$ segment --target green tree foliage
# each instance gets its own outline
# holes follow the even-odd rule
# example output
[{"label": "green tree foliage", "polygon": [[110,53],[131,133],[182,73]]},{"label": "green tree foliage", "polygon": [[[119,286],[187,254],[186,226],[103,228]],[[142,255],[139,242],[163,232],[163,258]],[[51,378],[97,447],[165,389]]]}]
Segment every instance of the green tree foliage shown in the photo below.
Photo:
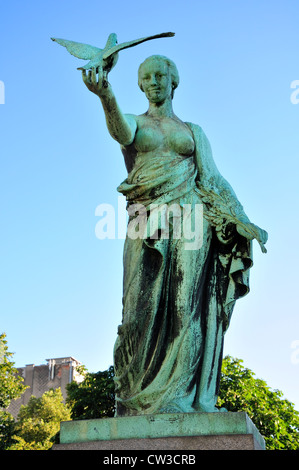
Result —
[{"label": "green tree foliage", "polygon": [[278,390],[271,390],[267,385],[265,381],[255,378],[255,374],[249,369],[245,368],[242,364],[242,360],[226,356],[223,361],[221,382],[220,387],[220,393],[217,405],[224,407],[230,412],[242,411],[246,412],[265,440],[267,450],[299,450],[299,412],[294,409],[294,405],[283,397],[283,393]]},{"label": "green tree foliage", "polygon": [[13,439],[14,434],[15,422],[13,416],[8,412],[1,410],[0,411],[0,451],[8,449],[12,444],[16,442],[14,438]]},{"label": "green tree foliage", "polygon": [[8,407],[11,401],[12,400],[20,397],[26,388],[23,384],[23,380],[20,376],[16,375],[18,371],[14,366],[14,363],[11,359],[13,353],[8,352],[8,348],[6,339],[6,334],[4,333],[0,335],[0,408],[4,409]]},{"label": "green tree foliage", "polygon": [[[109,417],[113,417],[115,409],[114,399],[115,397],[114,393],[113,370],[112,366],[107,370],[102,372],[92,373],[85,372],[85,379],[80,383],[73,382],[67,385],[67,402],[71,408],[71,417],[73,420],[84,419],[89,419]],[[82,375],[83,370],[82,366],[79,371]]]},{"label": "green tree foliage", "polygon": [[14,438],[16,442],[8,448],[10,450],[45,450],[50,449],[55,441],[55,438],[60,428],[60,422],[70,420],[70,409],[63,402],[63,397],[60,388],[46,392],[39,398],[32,395],[27,405],[23,405],[20,410],[15,428],[15,434]]},{"label": "green tree foliage", "polygon": [[7,342],[5,333],[0,335],[0,450],[6,449],[13,441],[12,436],[14,428],[14,419],[11,414],[6,411],[11,401],[20,397],[27,387],[23,386],[23,379],[17,375],[17,370],[14,366],[14,362],[11,360],[13,353],[8,352]]}]

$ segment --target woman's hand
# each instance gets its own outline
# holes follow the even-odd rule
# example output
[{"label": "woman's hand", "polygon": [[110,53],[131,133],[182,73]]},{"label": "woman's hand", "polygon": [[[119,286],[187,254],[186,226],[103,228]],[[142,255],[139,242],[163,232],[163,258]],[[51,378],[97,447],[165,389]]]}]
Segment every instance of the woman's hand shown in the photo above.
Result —
[{"label": "woman's hand", "polygon": [[264,244],[267,242],[268,236],[267,232],[254,224],[246,221],[246,222],[241,223],[236,225],[236,228],[239,234],[250,240],[255,239],[258,241],[263,252],[266,252],[266,247],[265,249]]},{"label": "woman's hand", "polygon": [[98,79],[97,77],[96,68],[94,67],[93,66],[92,70],[88,70],[88,75],[86,70],[82,70],[82,75],[83,81],[89,90],[95,94],[100,97],[104,94],[107,89],[109,84],[107,78],[107,72],[104,71],[102,67],[98,67]]}]

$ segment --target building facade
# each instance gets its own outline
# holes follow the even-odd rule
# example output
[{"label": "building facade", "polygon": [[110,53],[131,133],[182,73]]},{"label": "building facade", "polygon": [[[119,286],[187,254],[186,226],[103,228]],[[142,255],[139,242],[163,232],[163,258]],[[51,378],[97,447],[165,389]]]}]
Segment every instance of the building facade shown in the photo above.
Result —
[{"label": "building facade", "polygon": [[60,388],[65,401],[67,394],[66,389],[66,385],[72,381],[81,382],[84,377],[78,373],[76,369],[81,363],[72,357],[63,357],[61,358],[57,358],[47,359],[47,364],[36,366],[33,364],[29,364],[24,367],[17,368],[19,374],[24,380],[24,385],[28,387],[20,398],[11,402],[7,411],[12,414],[14,418],[17,418],[21,405],[26,405],[32,395],[38,398],[42,396],[44,392],[54,389]]}]

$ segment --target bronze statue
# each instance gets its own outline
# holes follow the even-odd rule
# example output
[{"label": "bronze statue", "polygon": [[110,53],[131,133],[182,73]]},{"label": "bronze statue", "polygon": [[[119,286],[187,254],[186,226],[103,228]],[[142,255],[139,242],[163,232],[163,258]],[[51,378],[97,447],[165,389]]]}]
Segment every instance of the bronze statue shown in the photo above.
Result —
[{"label": "bronze statue", "polygon": [[[224,334],[228,327],[236,300],[249,292],[249,270],[252,265],[251,243],[255,237],[265,252],[267,233],[250,222],[230,185],[218,171],[213,159],[210,144],[200,126],[180,120],[174,113],[172,103],[174,92],[179,83],[179,75],[175,64],[166,57],[157,55],[148,58],[139,66],[138,83],[150,103],[148,109],[143,115],[123,114],[119,107],[103,67],[82,70],[83,80],[88,89],[99,97],[104,110],[109,134],[120,144],[129,175],[118,188],[128,201],[129,227],[142,213],[144,218],[143,236],[134,237],[134,231],[128,231],[124,249],[123,314],[114,350],[117,416],[174,412],[218,412],[216,407],[221,367]],[[192,245],[184,229],[185,220],[194,218],[203,209],[203,216],[197,245]],[[158,209],[160,217],[154,217]]]}]

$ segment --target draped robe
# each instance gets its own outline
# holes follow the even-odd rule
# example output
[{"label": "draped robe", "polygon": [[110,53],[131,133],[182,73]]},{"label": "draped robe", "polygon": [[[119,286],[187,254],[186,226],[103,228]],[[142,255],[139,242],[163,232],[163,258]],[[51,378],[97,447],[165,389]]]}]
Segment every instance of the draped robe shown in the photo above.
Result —
[{"label": "draped robe", "polygon": [[[216,404],[218,394],[224,338],[236,300],[249,292],[249,269],[252,265],[251,242],[237,233],[234,223],[225,224],[226,214],[219,215],[223,225],[219,227],[219,219],[209,216],[215,204],[212,196],[209,201],[209,194],[221,196],[228,210],[238,218],[244,214],[243,209],[231,187],[220,174],[213,160],[211,149],[207,138],[200,127],[191,123],[186,123],[192,131],[196,149],[192,156],[165,157],[158,155],[150,159],[136,159],[126,180],[118,187],[118,191],[125,195],[128,202],[128,211],[138,203],[145,207],[143,236],[135,238],[128,232],[124,247],[123,314],[114,349],[115,384],[116,392],[116,416],[170,412],[217,411]],[[177,224],[176,214],[167,214],[168,218],[159,217],[153,235],[151,224],[155,212],[150,210],[153,204],[157,207],[175,205],[183,210],[187,206],[191,208],[190,217],[202,206],[204,216],[200,227],[201,233],[200,244],[197,249],[187,249],[189,241],[182,230],[177,238],[173,227]],[[136,216],[132,214],[129,220],[129,226]]]}]

